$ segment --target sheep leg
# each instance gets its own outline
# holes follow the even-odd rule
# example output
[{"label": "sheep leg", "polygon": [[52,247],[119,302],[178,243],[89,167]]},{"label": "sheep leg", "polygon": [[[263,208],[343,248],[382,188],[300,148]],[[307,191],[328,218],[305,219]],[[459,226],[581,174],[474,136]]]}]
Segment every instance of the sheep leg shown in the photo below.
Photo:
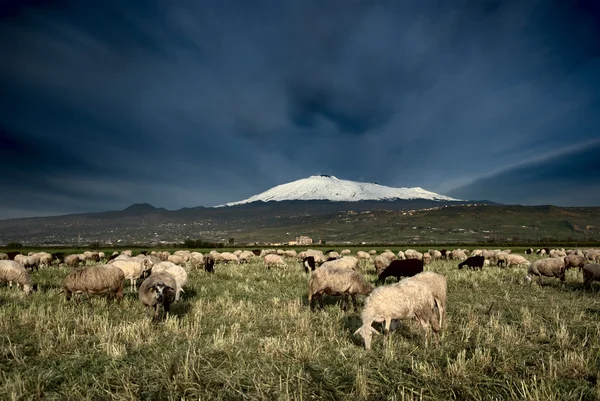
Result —
[{"label": "sheep leg", "polygon": [[318,294],[318,299],[321,311],[322,310],[324,310],[323,295],[324,294]]},{"label": "sheep leg", "polygon": [[347,296],[346,294],[342,294],[341,308],[345,313],[347,310],[347,306],[346,304]]},{"label": "sheep leg", "polygon": [[357,313],[358,311],[357,301],[356,296],[357,295],[353,294],[351,296],[354,308],[354,312]]}]

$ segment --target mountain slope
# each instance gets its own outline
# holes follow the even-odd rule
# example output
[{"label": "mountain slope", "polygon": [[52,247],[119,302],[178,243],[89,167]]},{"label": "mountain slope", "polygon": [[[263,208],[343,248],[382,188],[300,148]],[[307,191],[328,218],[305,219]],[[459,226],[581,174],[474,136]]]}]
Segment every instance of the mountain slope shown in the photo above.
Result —
[{"label": "mountain slope", "polygon": [[384,186],[374,183],[365,183],[339,179],[335,176],[322,175],[313,176],[277,186],[247,199],[218,206],[232,206],[261,201],[265,202],[274,201],[309,200],[324,200],[336,202],[353,202],[371,200],[392,200],[403,199],[407,200],[416,199],[424,199],[438,201],[459,201],[453,198],[425,190],[419,187],[409,188],[396,188]]}]

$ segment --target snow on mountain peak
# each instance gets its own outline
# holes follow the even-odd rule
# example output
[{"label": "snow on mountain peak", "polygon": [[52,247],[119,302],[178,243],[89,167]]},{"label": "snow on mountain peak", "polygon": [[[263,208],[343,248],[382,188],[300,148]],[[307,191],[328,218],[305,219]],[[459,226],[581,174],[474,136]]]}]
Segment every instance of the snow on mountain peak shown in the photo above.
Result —
[{"label": "snow on mountain peak", "polygon": [[273,201],[308,200],[325,200],[339,202],[348,202],[370,200],[422,199],[445,201],[458,201],[456,199],[425,190],[420,187],[406,188],[396,188],[384,186],[374,183],[366,183],[340,179],[330,175],[317,175],[276,186],[266,191],[241,201],[228,203],[220,206],[231,206],[260,201],[266,202]]}]

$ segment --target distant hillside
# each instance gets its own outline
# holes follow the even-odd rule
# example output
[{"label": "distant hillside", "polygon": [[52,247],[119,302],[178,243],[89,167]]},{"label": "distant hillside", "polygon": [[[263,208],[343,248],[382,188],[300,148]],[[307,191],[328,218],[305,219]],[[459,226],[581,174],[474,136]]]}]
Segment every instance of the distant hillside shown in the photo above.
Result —
[{"label": "distant hillside", "polygon": [[463,202],[455,202],[419,201],[402,200],[390,202],[375,201],[355,202],[303,201],[279,202],[260,202],[221,208],[186,208],[175,211],[159,209],[147,204],[134,205],[122,211],[71,215],[54,217],[18,219],[0,221],[0,243],[17,242],[29,244],[143,243],[182,242],[185,238],[226,241],[233,237],[237,243],[272,242],[286,242],[302,235],[330,242],[358,242],[417,243],[493,241],[512,240],[534,242],[552,240],[567,240],[580,241],[600,239],[600,208],[565,208],[550,206],[467,205]]}]

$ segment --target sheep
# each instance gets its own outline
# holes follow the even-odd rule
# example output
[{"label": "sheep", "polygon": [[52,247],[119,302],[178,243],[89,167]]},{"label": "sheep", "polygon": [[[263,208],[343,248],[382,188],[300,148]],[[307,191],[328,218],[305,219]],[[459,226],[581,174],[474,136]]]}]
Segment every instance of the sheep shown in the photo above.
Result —
[{"label": "sheep", "polygon": [[204,256],[202,253],[198,252],[192,252],[189,260],[191,267],[195,268],[199,268],[200,266],[204,266]]},{"label": "sheep", "polygon": [[242,263],[246,263],[250,262],[255,255],[250,251],[246,250],[243,250],[238,256],[239,262]]},{"label": "sheep", "polygon": [[398,280],[401,277],[410,277],[422,272],[423,272],[423,261],[418,259],[408,259],[404,260],[396,260],[391,262],[378,276],[378,280],[380,284],[384,284],[387,277],[396,277]]},{"label": "sheep", "polygon": [[525,250],[525,254],[526,254],[530,255],[534,253],[534,250],[531,248],[529,248]]},{"label": "sheep", "polygon": [[21,259],[20,263],[26,268],[31,268],[32,272],[35,268],[36,271],[39,270],[39,258],[38,256],[34,254],[35,255],[30,255],[25,257]]},{"label": "sheep", "polygon": [[377,251],[375,250],[370,250],[368,253],[371,255],[376,255],[377,253]]},{"label": "sheep", "polygon": [[214,271],[214,267],[215,261],[212,255],[208,254],[204,256],[204,267],[205,271],[209,273],[213,273]]},{"label": "sheep", "polygon": [[310,271],[314,271],[316,267],[315,260],[313,256],[308,256],[304,258],[302,262],[304,267],[305,272],[307,273]]},{"label": "sheep", "polygon": [[9,260],[8,255],[5,253],[0,253],[0,260]]},{"label": "sheep", "polygon": [[261,250],[259,249],[253,249],[251,252],[256,256],[260,256],[261,254]]},{"label": "sheep", "polygon": [[290,258],[294,258],[298,255],[297,254],[296,250],[292,250],[294,249],[290,250],[285,250],[284,252],[284,256]]},{"label": "sheep", "polygon": [[282,257],[278,255],[274,254],[268,254],[264,256],[264,258],[265,266],[269,269],[273,266],[286,267],[286,265]]},{"label": "sheep", "polygon": [[312,272],[308,284],[308,302],[312,311],[314,311],[314,301],[317,297],[321,309],[324,309],[322,297],[324,293],[330,295],[343,295],[341,307],[346,312],[346,296],[351,295],[355,313],[358,311],[356,297],[357,294],[366,295],[370,294],[373,288],[360,273],[352,269],[322,266]]},{"label": "sheep", "polygon": [[584,288],[591,288],[592,281],[600,281],[600,264],[587,264],[582,268],[584,280]]},{"label": "sheep", "polygon": [[479,255],[477,256],[472,256],[468,258],[464,261],[458,264],[458,269],[462,269],[465,266],[467,266],[474,270],[474,269],[479,268],[481,271],[484,265],[485,259],[483,256]]},{"label": "sheep", "polygon": [[337,252],[333,251],[327,254],[328,258],[328,260],[333,260],[338,259],[342,256]]},{"label": "sheep", "polygon": [[263,257],[269,254],[275,254],[278,252],[274,249],[265,249],[261,250],[259,255],[256,255],[262,257]]},{"label": "sheep", "polygon": [[68,302],[71,298],[72,294],[86,294],[89,302],[91,295],[97,295],[107,293],[109,297],[116,296],[118,303],[123,297],[123,291],[125,276],[122,270],[115,266],[111,265],[96,265],[76,270],[67,275],[63,281],[63,291]]},{"label": "sheep", "polygon": [[559,278],[562,283],[563,289],[565,285],[565,266],[563,258],[548,258],[534,261],[529,267],[525,279],[526,283],[531,284],[532,280],[532,276],[539,276],[538,283],[541,279],[541,276],[552,277]]},{"label": "sheep", "polygon": [[389,259],[382,255],[377,255],[374,261],[374,265],[376,270],[376,273],[379,274],[391,263]]},{"label": "sheep", "polygon": [[365,349],[370,351],[372,334],[380,334],[371,326],[373,322],[385,322],[384,333],[388,334],[393,320],[402,320],[416,318],[428,334],[428,328],[431,326],[436,336],[440,329],[437,317],[434,311],[436,303],[432,290],[429,285],[417,280],[407,279],[395,284],[376,287],[367,298],[361,314],[362,326],[358,328],[354,334],[360,334],[364,341]]},{"label": "sheep", "polygon": [[83,261],[78,254],[71,254],[73,255],[69,255],[65,256],[64,261],[65,265],[69,267],[75,267],[79,265]]},{"label": "sheep", "polygon": [[141,283],[138,296],[143,305],[148,309],[154,308],[154,319],[158,318],[159,310],[159,306],[162,306],[165,312],[168,313],[172,303],[176,301],[176,290],[177,284],[173,276],[166,272],[152,274]]},{"label": "sheep", "polygon": [[404,257],[405,255],[406,259],[417,259],[422,260],[423,256],[423,254],[417,251],[412,249],[409,249],[404,252]]},{"label": "sheep", "polygon": [[398,251],[397,255],[397,259],[399,260],[403,260],[407,259],[407,258],[404,252],[400,250],[401,251]]},{"label": "sheep", "polygon": [[368,252],[362,251],[358,251],[357,254],[357,259],[358,257],[359,261],[362,260],[370,261],[371,260],[371,256]]},{"label": "sheep", "polygon": [[315,260],[315,262],[319,265],[327,260],[322,251],[318,250],[307,249],[309,250],[305,251],[303,258],[304,257],[309,256],[313,256]]},{"label": "sheep", "polygon": [[566,257],[566,252],[564,250],[560,249],[561,250],[556,249],[552,249],[550,252],[550,257],[555,258],[563,258],[565,255]]},{"label": "sheep", "polygon": [[[391,250],[387,250],[382,253],[379,255],[386,258],[390,261],[395,260],[397,259],[397,255],[390,251]],[[405,255],[406,257],[406,252]]]},{"label": "sheep", "polygon": [[11,288],[14,281],[18,285],[22,286],[24,291],[25,295],[29,295],[29,294],[38,288],[34,285],[33,285],[30,277],[26,269],[22,265],[15,261],[6,259],[7,260],[0,260],[0,282],[7,282]]},{"label": "sheep", "polygon": [[432,260],[438,260],[442,259],[442,255],[440,251],[436,250],[429,250],[429,252],[428,252],[431,256]]},{"label": "sheep", "polygon": [[507,254],[506,257],[506,267],[523,265],[528,266],[531,264],[526,258],[520,255],[516,254]]},{"label": "sheep", "polygon": [[470,254],[470,256],[481,256],[479,255],[483,256],[483,250],[479,249],[477,249],[473,250]]},{"label": "sheep", "polygon": [[347,249],[345,249],[340,252],[341,257],[342,256],[347,256],[352,254],[351,250]]},{"label": "sheep", "polygon": [[467,258],[466,252],[464,250],[456,249],[451,252],[451,258],[454,260],[466,260]]},{"label": "sheep", "polygon": [[178,265],[182,265],[186,263],[184,256],[180,255],[176,255],[175,254],[167,256],[167,260],[168,262],[173,263]]},{"label": "sheep", "polygon": [[131,259],[123,260],[115,259],[109,262],[110,265],[120,268],[123,272],[125,276],[125,278],[130,280],[130,286],[131,290],[135,292],[136,288],[137,280],[141,278],[152,269],[153,263],[150,259],[146,259],[130,258]]},{"label": "sheep", "polygon": [[221,256],[221,261],[225,263],[233,262],[237,264],[241,263],[240,262],[237,256],[234,254],[230,252],[223,252],[219,255]]},{"label": "sheep", "polygon": [[502,266],[507,267],[508,263],[508,256],[509,254],[503,251],[501,251],[495,253],[495,258],[497,262],[497,266],[501,267]]},{"label": "sheep", "polygon": [[431,263],[432,258],[430,254],[427,252],[425,253],[423,253],[423,255],[422,259],[423,263],[427,265],[427,264]]},{"label": "sheep", "polygon": [[171,275],[175,280],[176,284],[175,291],[176,289],[175,300],[179,300],[181,292],[183,292],[183,286],[186,284],[188,276],[184,268],[180,266],[167,261],[168,262],[161,262],[153,266],[151,272],[150,276],[161,273],[167,273]]},{"label": "sheep", "polygon": [[351,256],[347,256],[340,259],[325,262],[321,266],[321,268],[326,267],[333,267],[351,269],[358,270],[358,259]]},{"label": "sheep", "polygon": [[410,280],[423,282],[429,286],[432,291],[434,297],[438,308],[439,318],[439,323],[440,327],[443,327],[443,321],[445,320],[447,299],[447,280],[443,275],[432,272],[422,272],[410,278]]},{"label": "sheep", "polygon": [[565,270],[571,267],[578,267],[580,272],[584,266],[586,261],[585,257],[577,255],[578,254],[570,254],[572,255],[568,255],[563,258],[565,266]]}]

